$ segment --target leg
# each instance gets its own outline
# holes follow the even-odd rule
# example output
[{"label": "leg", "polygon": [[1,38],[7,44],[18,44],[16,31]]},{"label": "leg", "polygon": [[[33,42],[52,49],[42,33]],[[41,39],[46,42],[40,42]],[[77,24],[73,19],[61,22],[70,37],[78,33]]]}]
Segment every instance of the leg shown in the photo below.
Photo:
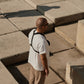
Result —
[{"label": "leg", "polygon": [[29,80],[29,84],[34,84],[35,78],[34,70],[32,66],[30,64],[30,75]]},{"label": "leg", "polygon": [[44,84],[45,80],[45,75],[44,71],[35,71],[35,84]]}]

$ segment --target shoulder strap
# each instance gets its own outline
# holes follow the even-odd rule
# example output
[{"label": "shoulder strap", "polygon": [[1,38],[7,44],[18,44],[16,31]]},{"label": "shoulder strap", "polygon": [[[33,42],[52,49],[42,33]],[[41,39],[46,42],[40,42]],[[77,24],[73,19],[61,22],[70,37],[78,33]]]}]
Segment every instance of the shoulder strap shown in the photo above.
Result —
[{"label": "shoulder strap", "polygon": [[38,33],[35,33],[36,30],[34,30],[33,33],[30,46],[32,47],[35,52],[40,53],[36,50],[35,50],[32,44],[34,35],[40,34],[40,35],[44,36],[49,45],[50,45],[50,43],[46,38],[44,34],[40,33],[36,32]]},{"label": "shoulder strap", "polygon": [[35,50],[32,44],[34,35],[35,35],[35,31],[37,30],[34,30],[33,33],[30,46],[32,47],[35,52],[40,53],[36,50]]}]

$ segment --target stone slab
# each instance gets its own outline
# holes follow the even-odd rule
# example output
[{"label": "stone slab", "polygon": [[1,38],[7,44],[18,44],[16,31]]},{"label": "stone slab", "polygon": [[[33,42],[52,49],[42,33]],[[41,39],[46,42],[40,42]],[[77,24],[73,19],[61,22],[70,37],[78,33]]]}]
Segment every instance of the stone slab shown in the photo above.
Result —
[{"label": "stone slab", "polygon": [[84,0],[68,0],[71,2],[75,5],[76,5],[77,8],[83,12],[84,12]]},{"label": "stone slab", "polygon": [[46,38],[50,41],[50,50],[53,54],[54,53],[64,50],[72,48],[74,46],[71,45],[58,35],[54,32],[55,33],[52,33],[46,34]]},{"label": "stone slab", "polygon": [[15,62],[27,59],[28,55],[29,48],[28,39],[23,33],[19,31],[20,32],[16,32],[9,34],[0,36],[0,59],[4,60],[4,61],[6,65],[11,63],[15,63]]},{"label": "stone slab", "polygon": [[18,83],[13,77],[3,64],[0,60],[0,83],[3,84],[18,84]]},{"label": "stone slab", "polygon": [[50,3],[58,1],[63,1],[61,0],[54,0],[50,1],[52,0],[46,0],[48,1],[44,0],[40,1],[42,0],[24,0],[26,1],[30,4],[35,8],[37,8],[38,5],[47,4],[45,3]]},{"label": "stone slab", "polygon": [[6,19],[5,18],[3,19],[0,18],[0,31],[1,29],[0,34],[1,35],[13,32],[18,31],[18,29]]},{"label": "stone slab", "polygon": [[72,22],[76,21],[83,18],[83,12],[80,11],[75,5],[70,2],[66,0],[67,1],[63,1],[51,3],[38,6],[38,10],[43,14],[54,22],[55,22],[56,27],[58,25],[59,25]]},{"label": "stone slab", "polygon": [[66,82],[69,84],[73,84],[72,81],[73,83],[72,78],[72,72],[73,74],[72,69],[73,68],[80,66],[78,67],[83,66],[84,66],[84,57],[82,58],[77,59],[79,60],[68,62],[66,68]]},{"label": "stone slab", "polygon": [[[31,66],[28,63],[20,64],[20,65],[12,66],[12,67],[9,66],[10,71],[13,73],[15,78],[18,79],[20,82],[19,83],[21,82],[21,84],[24,84],[25,83],[25,81],[27,81],[28,82],[29,81],[29,74],[30,73],[29,70],[31,69],[29,67]],[[58,82],[63,81],[51,69],[49,69],[50,73],[49,76],[46,78],[45,84],[54,84],[54,83],[58,83]],[[26,80],[22,80],[22,82],[21,82],[21,79],[24,77]],[[17,69],[14,69],[16,67]],[[17,74],[17,76],[15,76]],[[22,74],[22,76],[21,75]],[[22,77],[22,76],[24,76]],[[18,71],[19,71],[19,72]]]},{"label": "stone slab", "polygon": [[50,66],[64,79],[65,79],[66,68],[66,64],[71,61],[75,61],[80,58],[83,58],[83,55],[82,55],[77,51],[75,49],[71,49],[69,50],[55,54],[53,55],[55,56],[50,57]]},{"label": "stone slab", "polygon": [[76,45],[76,46],[83,54],[84,52],[84,36],[83,38],[84,34],[84,18],[82,21],[81,19],[78,23],[77,32]]},{"label": "stone slab", "polygon": [[55,27],[55,32],[58,34],[71,44],[74,45],[76,44],[76,39],[77,31],[77,27],[78,23],[74,23],[72,24],[65,25],[63,26]]},{"label": "stone slab", "polygon": [[[36,10],[36,9],[31,6],[29,5],[31,4],[27,4],[25,1],[21,0],[11,0],[13,1],[8,1],[0,4],[0,7],[4,14],[5,12],[6,15],[13,24],[17,26],[19,30],[24,31],[25,30],[29,30],[30,32],[31,29],[36,27],[36,20],[40,17],[44,17],[48,20],[50,28],[49,26],[48,31],[53,31],[53,26],[54,26],[52,21],[47,18],[37,11]],[[5,6],[6,4],[6,8]]]}]

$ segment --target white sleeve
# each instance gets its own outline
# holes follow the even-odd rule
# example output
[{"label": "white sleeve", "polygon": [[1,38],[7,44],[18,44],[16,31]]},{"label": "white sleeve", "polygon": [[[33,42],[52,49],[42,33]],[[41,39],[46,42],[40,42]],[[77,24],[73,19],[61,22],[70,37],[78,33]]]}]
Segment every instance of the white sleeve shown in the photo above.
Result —
[{"label": "white sleeve", "polygon": [[43,54],[46,53],[46,46],[44,41],[41,41],[39,44],[38,48],[39,50],[39,54]]}]

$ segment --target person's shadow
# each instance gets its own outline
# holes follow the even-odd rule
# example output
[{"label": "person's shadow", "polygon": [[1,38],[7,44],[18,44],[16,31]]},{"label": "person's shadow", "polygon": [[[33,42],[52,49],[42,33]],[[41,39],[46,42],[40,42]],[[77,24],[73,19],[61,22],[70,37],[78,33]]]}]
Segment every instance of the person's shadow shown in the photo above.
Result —
[{"label": "person's shadow", "polygon": [[[40,16],[42,14],[40,13],[39,12],[39,11],[35,9],[36,10],[23,10],[15,12],[2,13],[0,13],[0,15],[4,15],[8,18],[17,17],[22,17],[35,16]],[[59,6],[49,6],[51,7],[47,6],[39,6],[38,4],[37,8],[41,8],[41,11],[42,9],[44,14],[46,10],[47,11],[54,8],[55,9],[57,9],[61,7]]]},{"label": "person's shadow", "polygon": [[29,84],[28,79],[26,79],[18,69],[14,66],[11,66],[7,67],[10,72],[18,83],[21,84]]}]

